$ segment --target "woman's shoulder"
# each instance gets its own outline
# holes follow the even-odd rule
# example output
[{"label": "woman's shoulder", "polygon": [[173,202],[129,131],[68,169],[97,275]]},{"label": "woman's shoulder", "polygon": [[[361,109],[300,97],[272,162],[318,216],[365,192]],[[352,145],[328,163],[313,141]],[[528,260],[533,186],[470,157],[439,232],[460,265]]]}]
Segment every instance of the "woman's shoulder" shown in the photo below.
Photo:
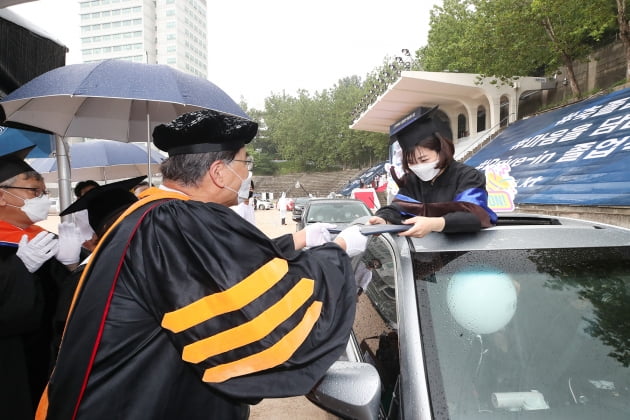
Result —
[{"label": "woman's shoulder", "polygon": [[467,164],[458,161],[454,161],[451,165],[452,170],[456,171],[462,174],[469,174],[473,175],[474,174],[478,176],[484,176],[483,172],[476,168]]}]

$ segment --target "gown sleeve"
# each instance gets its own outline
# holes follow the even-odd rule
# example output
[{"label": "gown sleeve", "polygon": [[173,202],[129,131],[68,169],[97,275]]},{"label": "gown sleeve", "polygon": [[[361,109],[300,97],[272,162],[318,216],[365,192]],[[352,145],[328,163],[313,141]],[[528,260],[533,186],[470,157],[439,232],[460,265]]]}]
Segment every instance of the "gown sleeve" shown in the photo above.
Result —
[{"label": "gown sleeve", "polygon": [[43,293],[35,275],[28,272],[25,266],[15,254],[16,248],[0,245],[0,337],[26,333],[39,328],[43,311]]},{"label": "gown sleeve", "polygon": [[[487,192],[485,188],[485,177],[483,173],[467,165],[454,163],[451,168],[439,177],[435,183],[423,182],[416,177],[407,174],[404,178],[398,194],[390,205],[380,209],[376,214],[390,223],[400,224],[404,219],[418,215],[428,217],[443,217],[445,221],[444,233],[464,232],[475,232],[483,228],[493,226],[496,222],[496,214],[487,206]],[[423,203],[421,197],[425,197]]]},{"label": "gown sleeve", "polygon": [[[131,268],[124,284],[130,291],[146,297],[146,307],[160,323],[183,360],[198,372],[200,380],[224,394],[241,399],[290,396],[307,393],[345,349],[355,314],[356,289],[350,260],[342,249],[332,242],[297,253],[286,239],[271,240],[251,224],[245,223],[233,211],[216,205],[189,202],[185,205],[166,205],[153,210],[140,227],[127,254],[127,262]],[[134,265],[134,258],[144,262],[141,266]]]}]

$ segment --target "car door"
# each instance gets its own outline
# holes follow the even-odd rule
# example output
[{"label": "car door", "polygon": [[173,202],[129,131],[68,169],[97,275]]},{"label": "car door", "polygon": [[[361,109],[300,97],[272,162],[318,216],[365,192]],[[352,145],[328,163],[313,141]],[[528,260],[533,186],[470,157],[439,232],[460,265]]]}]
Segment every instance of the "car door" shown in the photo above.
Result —
[{"label": "car door", "polygon": [[[353,259],[353,266],[357,283],[357,290],[362,283],[365,291],[357,295],[357,308],[353,331],[363,361],[371,364],[377,369],[382,383],[381,405],[382,415],[387,414],[387,418],[396,419],[399,405],[396,388],[400,372],[399,361],[398,326],[396,304],[396,279],[399,263],[395,256],[393,243],[389,234],[370,237],[365,253]],[[372,261],[378,261],[380,266],[376,268],[367,268],[371,278],[366,283],[366,268]]]}]

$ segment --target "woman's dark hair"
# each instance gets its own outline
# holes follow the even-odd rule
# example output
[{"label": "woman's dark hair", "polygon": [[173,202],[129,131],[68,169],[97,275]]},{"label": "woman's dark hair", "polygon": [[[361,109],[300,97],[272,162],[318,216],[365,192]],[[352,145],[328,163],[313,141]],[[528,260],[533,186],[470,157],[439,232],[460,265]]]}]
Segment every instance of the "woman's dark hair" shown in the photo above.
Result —
[{"label": "woman's dark hair", "polygon": [[444,137],[438,132],[436,132],[431,135],[417,142],[415,146],[403,152],[402,166],[405,171],[409,171],[409,160],[413,160],[415,157],[415,149],[419,146],[438,152],[438,162],[435,168],[443,169],[449,166],[454,160],[454,152],[455,150],[454,145],[451,140]]}]

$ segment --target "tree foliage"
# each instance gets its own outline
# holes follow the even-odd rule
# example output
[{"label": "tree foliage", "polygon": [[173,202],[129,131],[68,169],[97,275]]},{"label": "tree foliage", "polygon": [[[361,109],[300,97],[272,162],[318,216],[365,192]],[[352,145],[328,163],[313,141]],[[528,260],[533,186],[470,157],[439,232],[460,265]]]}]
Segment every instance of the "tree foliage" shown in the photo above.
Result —
[{"label": "tree foliage", "polygon": [[590,54],[602,37],[614,25],[615,15],[611,0],[591,0],[587,2],[577,2],[573,0],[444,0],[442,6],[435,6],[431,13],[431,26],[428,37],[428,43],[419,53],[428,71],[455,71],[477,73],[509,81],[514,76],[543,76],[555,71],[559,64],[567,67],[569,81],[575,95],[581,96],[572,68],[572,61],[584,58]]},{"label": "tree foliage", "polygon": [[264,122],[264,134],[258,133],[265,138],[265,150],[274,150],[278,159],[287,160],[289,168],[294,171],[322,171],[354,167],[366,167],[387,158],[387,137],[381,134],[356,131],[349,128],[352,111],[363,94],[364,89],[357,75],[340,80],[333,88],[312,94],[304,90],[298,92],[296,96],[284,95],[274,95],[265,99],[265,110],[259,115]]},{"label": "tree foliage", "polygon": [[283,161],[282,168],[294,171],[322,171],[343,168],[368,167],[387,158],[388,137],[382,134],[348,129],[353,120],[399,77],[401,70],[443,71],[477,73],[496,82],[511,83],[514,76],[553,76],[560,65],[565,67],[567,80],[575,96],[581,95],[572,66],[573,61],[588,57],[607,35],[618,31],[619,37],[625,44],[630,75],[630,27],[626,10],[628,0],[591,0],[584,2],[572,0],[443,0],[441,5],[434,6],[431,13],[427,45],[415,52],[416,60],[404,61],[400,58],[385,57],[382,63],[366,75],[364,80],[355,75],[341,79],[332,88],[313,93],[303,90],[294,96],[283,94],[266,97],[264,110],[247,109],[246,104],[241,104],[251,117],[259,122],[259,133],[247,148],[256,161],[256,174],[273,174],[279,169],[276,162]]}]

